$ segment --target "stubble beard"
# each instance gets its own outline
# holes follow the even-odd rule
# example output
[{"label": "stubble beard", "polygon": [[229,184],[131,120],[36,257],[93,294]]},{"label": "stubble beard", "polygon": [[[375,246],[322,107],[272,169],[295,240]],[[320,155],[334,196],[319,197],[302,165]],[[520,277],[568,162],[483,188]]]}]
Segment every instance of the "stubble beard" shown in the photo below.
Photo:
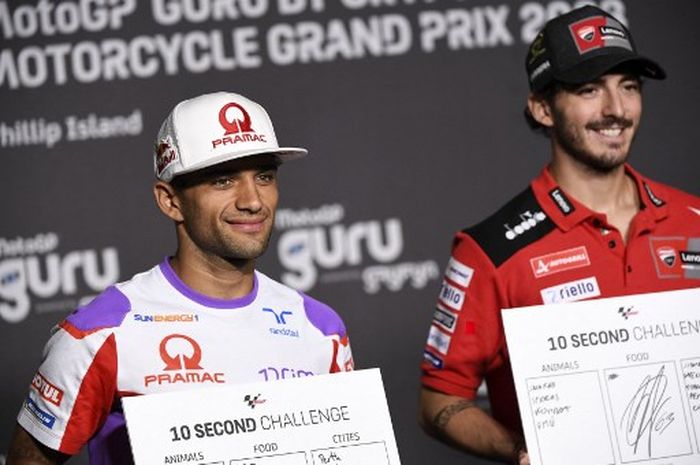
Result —
[{"label": "stubble beard", "polygon": [[257,259],[267,250],[272,233],[272,227],[270,227],[261,238],[245,237],[245,234],[236,235],[228,234],[224,231],[214,228],[208,230],[188,230],[188,234],[197,248],[206,255],[213,257],[217,257],[231,263],[239,264],[245,262]]},{"label": "stubble beard", "polygon": [[217,255],[229,261],[245,261],[254,260],[262,256],[267,249],[272,233],[271,227],[259,241],[255,241],[251,238],[247,239],[227,238],[223,236],[219,242],[220,246]]},{"label": "stubble beard", "polygon": [[[567,123],[562,117],[557,115],[557,123],[552,127],[554,137],[558,143],[569,156],[589,170],[599,174],[608,174],[625,164],[628,158],[632,140],[624,153],[619,153],[619,150],[623,150],[623,146],[613,146],[611,151],[607,151],[602,153],[594,153],[585,146],[585,141],[578,137],[573,126]],[[610,117],[600,121],[587,124],[586,129],[594,130],[609,127],[613,125],[617,125],[628,130],[634,125],[631,120],[623,118]]]}]

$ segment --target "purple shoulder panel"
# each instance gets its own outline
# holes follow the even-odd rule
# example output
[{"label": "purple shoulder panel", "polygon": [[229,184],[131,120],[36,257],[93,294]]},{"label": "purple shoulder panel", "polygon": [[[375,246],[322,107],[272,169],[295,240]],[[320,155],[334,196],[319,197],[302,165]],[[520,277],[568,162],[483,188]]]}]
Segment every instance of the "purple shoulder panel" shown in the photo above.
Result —
[{"label": "purple shoulder panel", "polygon": [[84,331],[90,331],[98,328],[115,327],[119,326],[122,322],[125,316],[131,310],[131,304],[127,297],[114,286],[110,286],[93,300],[84,306],[80,307],[73,313],[66,318],[67,322],[79,330]]},{"label": "purple shoulder panel", "polygon": [[303,299],[306,315],[310,322],[326,336],[336,334],[343,338],[346,334],[346,329],[342,320],[339,316],[332,308],[321,302],[316,300],[301,292],[299,292]]}]

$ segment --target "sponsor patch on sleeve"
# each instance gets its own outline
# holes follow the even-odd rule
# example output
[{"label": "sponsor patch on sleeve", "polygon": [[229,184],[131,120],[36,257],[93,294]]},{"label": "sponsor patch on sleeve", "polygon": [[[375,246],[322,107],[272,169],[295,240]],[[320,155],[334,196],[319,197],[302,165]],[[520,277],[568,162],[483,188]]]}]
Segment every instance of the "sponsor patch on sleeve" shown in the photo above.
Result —
[{"label": "sponsor patch on sleeve", "polygon": [[433,348],[443,355],[446,355],[449,349],[450,344],[451,340],[451,336],[448,335],[439,330],[436,326],[431,326],[428,337],[427,345],[432,348]]},{"label": "sponsor patch on sleeve", "polygon": [[442,328],[451,333],[453,333],[455,328],[458,317],[458,315],[446,309],[439,307],[435,309],[433,320],[433,324],[437,325]]},{"label": "sponsor patch on sleeve", "polygon": [[473,276],[474,270],[470,267],[464,264],[452,257],[450,257],[445,272],[446,277],[455,283],[463,287],[468,287]]},{"label": "sponsor patch on sleeve", "polygon": [[431,364],[436,368],[441,369],[443,368],[443,361],[442,359],[431,352],[426,350],[425,352],[424,350],[424,359]]},{"label": "sponsor patch on sleeve", "polygon": [[56,418],[50,414],[39,407],[31,398],[32,397],[27,397],[25,401],[24,408],[28,411],[46,427],[52,430],[55,423]]},{"label": "sponsor patch on sleeve", "polygon": [[594,276],[561,284],[540,290],[541,296],[544,304],[555,304],[560,303],[573,302],[581,300],[600,296],[601,294],[596,278]]},{"label": "sponsor patch on sleeve", "polygon": [[37,372],[32,381],[31,385],[41,397],[57,406],[60,406],[64,395],[63,391],[47,380],[42,374]]},{"label": "sponsor patch on sleeve", "polygon": [[465,291],[464,291],[444,280],[443,280],[440,291],[439,297],[438,301],[445,306],[455,310],[459,310],[464,302],[465,296]]}]

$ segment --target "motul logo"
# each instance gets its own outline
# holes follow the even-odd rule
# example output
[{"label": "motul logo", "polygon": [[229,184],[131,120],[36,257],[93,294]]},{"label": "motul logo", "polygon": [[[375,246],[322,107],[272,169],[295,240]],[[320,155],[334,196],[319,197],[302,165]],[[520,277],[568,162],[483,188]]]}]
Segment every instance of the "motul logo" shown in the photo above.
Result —
[{"label": "motul logo", "polygon": [[60,406],[64,393],[64,392],[52,384],[38,372],[33,379],[31,385],[41,396],[41,397],[57,406]]}]

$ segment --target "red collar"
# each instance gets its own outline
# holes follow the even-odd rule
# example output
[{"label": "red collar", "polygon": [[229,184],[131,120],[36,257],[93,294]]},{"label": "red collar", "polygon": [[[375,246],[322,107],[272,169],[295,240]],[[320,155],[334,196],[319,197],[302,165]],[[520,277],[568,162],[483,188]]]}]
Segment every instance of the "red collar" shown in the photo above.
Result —
[{"label": "red collar", "polygon": [[[537,177],[531,182],[531,186],[538,201],[547,216],[563,231],[567,231],[585,220],[605,222],[605,215],[591,210],[566,193],[556,182],[546,166]],[[638,216],[651,228],[653,224],[669,215],[663,187],[644,177],[626,163],[625,171],[636,183],[642,205]]]}]

